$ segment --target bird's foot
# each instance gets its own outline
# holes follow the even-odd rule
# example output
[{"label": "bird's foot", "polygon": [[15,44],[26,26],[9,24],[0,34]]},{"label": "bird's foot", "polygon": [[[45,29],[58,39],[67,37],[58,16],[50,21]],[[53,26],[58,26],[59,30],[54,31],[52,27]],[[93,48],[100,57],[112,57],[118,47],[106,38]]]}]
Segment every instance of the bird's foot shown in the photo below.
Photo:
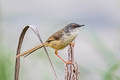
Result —
[{"label": "bird's foot", "polygon": [[71,41],[70,46],[74,47],[76,45],[74,44],[76,43],[72,42]]}]

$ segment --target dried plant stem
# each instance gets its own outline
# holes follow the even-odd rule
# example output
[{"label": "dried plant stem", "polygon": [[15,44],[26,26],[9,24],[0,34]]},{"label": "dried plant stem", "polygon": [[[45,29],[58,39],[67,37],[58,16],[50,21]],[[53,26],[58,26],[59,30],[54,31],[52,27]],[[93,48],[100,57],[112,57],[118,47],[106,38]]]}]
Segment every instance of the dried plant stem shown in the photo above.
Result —
[{"label": "dried plant stem", "polygon": [[79,72],[77,63],[75,63],[74,58],[74,48],[71,44],[68,50],[68,61],[72,61],[72,64],[66,64],[65,67],[65,80],[78,80],[79,76]]},{"label": "dried plant stem", "polygon": [[[34,33],[36,34],[42,44],[43,42],[37,29],[38,28],[32,25],[28,25],[30,26],[25,26],[20,36],[18,45],[17,52],[16,56],[20,54],[21,53],[21,49],[24,38],[25,35],[28,29],[31,28]],[[20,58],[16,58],[15,69],[15,73],[14,80],[19,80],[19,76],[20,66]],[[44,49],[45,51],[51,66],[53,70],[55,80],[57,80],[57,74],[56,73],[53,65],[47,50],[44,46]]]}]

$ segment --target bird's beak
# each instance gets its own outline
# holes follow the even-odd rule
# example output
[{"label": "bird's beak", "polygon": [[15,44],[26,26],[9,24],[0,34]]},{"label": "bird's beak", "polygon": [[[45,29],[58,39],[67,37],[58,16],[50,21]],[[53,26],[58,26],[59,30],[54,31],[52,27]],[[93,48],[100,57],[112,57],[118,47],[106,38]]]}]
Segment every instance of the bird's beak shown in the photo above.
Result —
[{"label": "bird's beak", "polygon": [[80,25],[80,27],[86,26],[84,25]]}]

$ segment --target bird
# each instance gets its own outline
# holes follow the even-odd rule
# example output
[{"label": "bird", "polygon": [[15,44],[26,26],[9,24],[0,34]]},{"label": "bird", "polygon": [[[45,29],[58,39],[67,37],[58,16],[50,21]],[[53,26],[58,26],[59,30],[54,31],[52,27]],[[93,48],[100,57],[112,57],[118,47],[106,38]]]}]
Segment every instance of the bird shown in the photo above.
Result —
[{"label": "bird", "polygon": [[74,41],[77,36],[79,32],[79,28],[86,25],[81,24],[83,25],[80,25],[76,23],[70,23],[68,24],[63,28],[59,30],[50,36],[45,42],[41,44],[36,46],[36,47],[33,48],[23,52],[22,54],[19,54],[15,57],[18,58],[22,56],[28,55],[39,49],[43,47],[50,47],[54,49],[55,51],[55,55],[59,58],[66,64],[70,64],[73,63],[69,61],[65,61],[62,57],[58,55],[58,51],[63,49],[69,45],[74,45],[73,41],[73,39]]}]

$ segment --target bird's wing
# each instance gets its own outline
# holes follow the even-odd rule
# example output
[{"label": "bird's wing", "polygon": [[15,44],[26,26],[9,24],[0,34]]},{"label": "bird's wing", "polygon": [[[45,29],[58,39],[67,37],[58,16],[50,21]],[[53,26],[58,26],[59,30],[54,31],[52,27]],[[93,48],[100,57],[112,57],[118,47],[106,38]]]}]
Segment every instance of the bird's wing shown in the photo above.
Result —
[{"label": "bird's wing", "polygon": [[63,30],[64,29],[60,30],[52,35],[48,38],[47,42],[50,42],[56,40],[60,40],[61,36],[62,38],[63,32]]}]

